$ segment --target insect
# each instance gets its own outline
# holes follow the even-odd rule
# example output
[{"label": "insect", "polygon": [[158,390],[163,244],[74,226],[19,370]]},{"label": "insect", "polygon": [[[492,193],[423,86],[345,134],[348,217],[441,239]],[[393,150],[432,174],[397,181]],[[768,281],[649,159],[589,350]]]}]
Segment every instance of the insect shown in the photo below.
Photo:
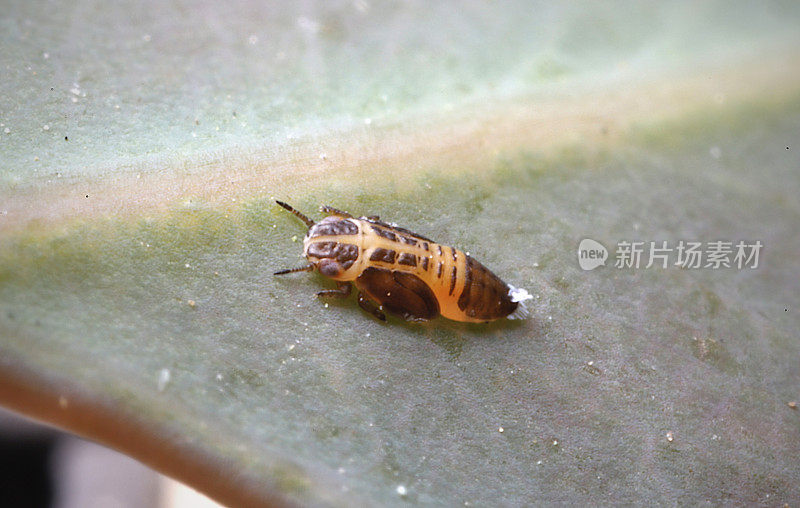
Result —
[{"label": "insect", "polygon": [[304,239],[304,255],[309,262],[305,266],[277,271],[275,275],[317,270],[323,275],[337,281],[337,289],[319,291],[316,296],[345,298],[351,293],[351,282],[359,290],[358,301],[360,307],[382,321],[386,320],[383,309],[412,321],[425,321],[441,315],[452,320],[468,322],[487,322],[505,317],[522,320],[529,315],[523,301],[533,298],[527,291],[507,284],[477,261],[460,250],[436,243],[425,237],[395,225],[382,222],[377,216],[357,217],[329,206],[321,206],[321,211],[330,215],[317,223],[284,202],[275,201],[302,221],[309,227]]}]

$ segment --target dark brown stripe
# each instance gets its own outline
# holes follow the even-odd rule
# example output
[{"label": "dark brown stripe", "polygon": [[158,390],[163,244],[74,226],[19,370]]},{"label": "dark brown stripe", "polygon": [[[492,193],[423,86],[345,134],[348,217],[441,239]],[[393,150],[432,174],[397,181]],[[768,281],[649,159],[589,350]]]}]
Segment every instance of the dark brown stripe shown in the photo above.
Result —
[{"label": "dark brown stripe", "polygon": [[380,248],[376,248],[370,257],[370,261],[379,261],[389,263],[395,263],[396,251],[392,250]]},{"label": "dark brown stripe", "polygon": [[416,238],[420,240],[429,242],[434,243],[431,239],[419,234],[404,228],[378,220],[376,216],[365,217],[360,218],[366,220],[372,224],[383,227],[396,233],[400,235],[408,235]]},{"label": "dark brown stripe", "polygon": [[451,282],[450,286],[449,295],[452,295],[455,288],[456,281],[457,277],[457,270],[456,266],[452,266],[451,278]]},{"label": "dark brown stripe", "polygon": [[332,241],[320,241],[312,240],[309,245],[307,251],[308,255],[320,258],[330,257],[334,256],[334,252],[338,246],[338,242]]},{"label": "dark brown stripe", "polygon": [[344,219],[337,219],[329,217],[314,226],[312,226],[311,233],[312,238],[318,236],[347,235],[354,235],[358,233],[358,227],[351,221]]},{"label": "dark brown stripe", "polygon": [[358,257],[358,246],[350,243],[330,242],[323,242],[312,240],[308,247],[307,255],[322,259],[326,259],[337,262],[346,270],[351,267]]},{"label": "dark brown stripe", "polygon": [[359,250],[356,245],[340,243],[336,251],[337,259],[345,270],[350,268],[358,258],[359,254]]},{"label": "dark brown stripe", "polygon": [[374,231],[377,235],[392,241],[397,241],[397,237],[396,237],[395,233],[385,229],[377,227],[373,227]]},{"label": "dark brown stripe", "polygon": [[454,264],[456,264],[457,260],[457,252],[455,248],[451,248],[451,251],[453,259]]},{"label": "dark brown stripe", "polygon": [[411,245],[417,245],[417,240],[413,238],[405,236],[399,236],[400,241],[403,243]]},{"label": "dark brown stripe", "polygon": [[329,259],[337,261],[346,269],[353,265],[359,254],[359,250],[357,246],[352,244],[346,243],[318,241],[313,241],[308,246],[307,255],[323,259]]},{"label": "dark brown stripe", "polygon": [[438,262],[437,271],[437,278],[441,278],[442,276],[443,263],[440,261]]},{"label": "dark brown stripe", "polygon": [[428,257],[424,256],[421,261],[422,269],[427,271],[428,269],[428,265],[429,261]]},{"label": "dark brown stripe", "polygon": [[401,264],[416,267],[417,263],[417,258],[415,254],[401,253],[398,259],[398,263]]},{"label": "dark brown stripe", "polygon": [[442,249],[441,245],[437,245],[438,253],[439,256],[442,256]]},{"label": "dark brown stripe", "polygon": [[475,267],[473,259],[467,255],[465,266],[465,278],[463,290],[458,300],[459,309],[464,310],[470,302],[470,295],[473,279],[473,270]]},{"label": "dark brown stripe", "polygon": [[429,251],[429,243],[427,242],[423,242],[422,248],[427,251]]}]

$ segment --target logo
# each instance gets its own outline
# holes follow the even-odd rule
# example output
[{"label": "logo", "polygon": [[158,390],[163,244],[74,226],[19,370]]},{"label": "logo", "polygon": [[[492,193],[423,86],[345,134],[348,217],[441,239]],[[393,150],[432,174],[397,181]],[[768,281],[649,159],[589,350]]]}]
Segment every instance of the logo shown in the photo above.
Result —
[{"label": "logo", "polygon": [[[652,267],[666,269],[670,267],[677,267],[681,269],[757,269],[760,262],[760,254],[764,244],[761,240],[749,241],[718,240],[705,242],[699,241],[634,241],[622,240],[617,243],[612,262],[614,267],[620,269],[648,269]],[[599,242],[586,238],[579,243],[578,258],[580,268],[586,271],[592,270],[601,265],[605,266],[609,255],[608,250]]]},{"label": "logo", "polygon": [[587,271],[592,270],[601,265],[605,266],[605,262],[608,257],[608,251],[603,245],[596,241],[588,238],[582,240],[579,245],[578,252],[578,261],[581,269]]}]

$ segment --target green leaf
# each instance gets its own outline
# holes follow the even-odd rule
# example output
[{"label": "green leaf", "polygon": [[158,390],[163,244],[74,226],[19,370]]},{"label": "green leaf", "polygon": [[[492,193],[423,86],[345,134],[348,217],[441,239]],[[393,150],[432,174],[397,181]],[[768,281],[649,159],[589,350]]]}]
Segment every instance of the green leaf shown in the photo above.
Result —
[{"label": "green leaf", "polygon": [[[785,503],[800,497],[798,413],[786,404],[798,398],[798,310],[800,77],[796,51],[752,59],[739,48],[728,49],[728,61],[708,68],[722,41],[740,40],[790,49],[797,12],[776,15],[743,7],[717,24],[710,14],[673,32],[656,30],[663,22],[695,20],[689,7],[658,7],[651,13],[553,8],[554,27],[526,6],[387,6],[358,3],[335,7],[260,7],[184,9],[164,4],[131,16],[108,6],[80,7],[65,31],[21,2],[4,21],[4,63],[17,85],[2,98],[10,132],[2,135],[4,172],[0,199],[0,403],[117,448],[229,504],[388,505],[398,504],[515,505],[546,503]],[[272,200],[283,199],[313,217],[322,203],[390,221],[469,252],[503,279],[534,294],[529,321],[471,325],[439,319],[425,324],[375,321],[350,300],[323,302],[312,296],[333,283],[315,273],[272,277],[277,269],[300,265],[304,227]],[[758,268],[699,269],[614,267],[619,241],[763,242]],[[578,244],[588,237],[610,249],[607,265],[585,272],[578,265]],[[655,63],[635,63],[648,50],[657,56]],[[658,79],[638,79],[641,68]]]}]

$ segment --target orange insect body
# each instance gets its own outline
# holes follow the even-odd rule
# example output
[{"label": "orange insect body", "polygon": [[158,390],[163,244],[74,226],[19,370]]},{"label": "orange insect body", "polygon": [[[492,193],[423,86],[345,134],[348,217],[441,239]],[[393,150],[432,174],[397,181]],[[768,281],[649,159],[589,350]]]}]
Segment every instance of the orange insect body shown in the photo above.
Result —
[{"label": "orange insect body", "polygon": [[359,305],[380,319],[384,319],[382,308],[410,320],[428,320],[440,315],[453,320],[471,322],[486,322],[505,317],[524,318],[528,314],[523,302],[531,297],[525,291],[508,285],[481,264],[460,250],[439,244],[405,229],[382,222],[376,217],[356,217],[330,207],[322,207],[330,215],[317,224],[284,203],[277,202],[309,225],[309,229],[304,239],[304,254],[310,264],[302,268],[277,272],[279,274],[317,269],[323,275],[339,282],[339,289],[319,292],[320,296],[348,296],[351,282],[359,289]]}]

